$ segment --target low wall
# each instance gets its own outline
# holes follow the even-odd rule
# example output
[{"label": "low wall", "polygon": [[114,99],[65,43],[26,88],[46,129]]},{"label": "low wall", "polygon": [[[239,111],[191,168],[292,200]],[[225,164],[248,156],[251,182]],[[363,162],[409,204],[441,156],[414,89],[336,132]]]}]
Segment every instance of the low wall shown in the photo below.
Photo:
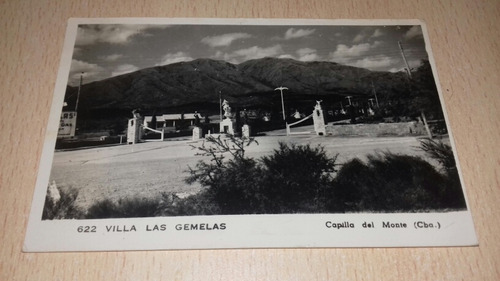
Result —
[{"label": "low wall", "polygon": [[327,125],[326,130],[327,135],[338,136],[356,136],[369,137],[392,136],[413,136],[426,135],[426,131],[423,123],[414,121],[413,122],[393,123],[364,124],[353,124],[331,125]]}]

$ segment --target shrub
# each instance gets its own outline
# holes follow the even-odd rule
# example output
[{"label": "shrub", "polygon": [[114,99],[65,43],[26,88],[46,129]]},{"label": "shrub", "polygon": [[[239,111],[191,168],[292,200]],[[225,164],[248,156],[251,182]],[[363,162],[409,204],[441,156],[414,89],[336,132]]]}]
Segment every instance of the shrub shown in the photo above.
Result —
[{"label": "shrub", "polygon": [[446,189],[443,193],[443,199],[450,208],[465,208],[466,204],[454,156],[451,146],[448,145],[440,141],[436,141],[431,139],[422,139],[420,142],[420,149],[424,151],[430,157],[436,160],[442,167],[441,169],[442,173],[446,175]]},{"label": "shrub", "polygon": [[308,145],[300,145],[280,143],[278,149],[271,155],[262,158],[262,192],[266,201],[266,211],[283,213],[294,212],[317,212],[323,210],[326,201],[330,200],[329,195],[329,191],[333,179],[332,175],[335,171],[336,161],[337,155],[332,158],[328,157],[325,152],[323,147],[319,146],[312,148]]},{"label": "shrub", "polygon": [[[322,147],[312,148],[308,145],[288,145],[280,143],[279,149],[275,150],[273,155],[257,160],[245,157],[245,147],[254,141],[250,139],[242,139],[232,137],[228,139],[212,138],[207,140],[211,146],[202,145],[198,150],[202,151],[201,155],[211,156],[211,162],[200,161],[195,168],[190,168],[187,182],[191,183],[197,181],[207,188],[204,193],[203,200],[214,203],[216,207],[210,209],[219,210],[221,214],[287,213],[304,212],[317,212],[323,209],[328,195],[327,189],[331,189],[332,174],[334,170],[336,157],[329,159]],[[228,153],[233,157],[228,160],[224,159],[224,153]]]},{"label": "shrub", "polygon": [[158,209],[159,204],[159,200],[154,199],[138,198],[132,199],[122,199],[117,202],[114,202],[108,199],[105,199],[94,204],[89,208],[85,217],[88,219],[117,218],[146,217],[151,217],[156,216]]},{"label": "shrub", "polygon": [[374,196],[371,193],[371,184],[366,182],[367,180],[365,175],[368,175],[370,171],[369,167],[357,158],[356,158],[344,164],[343,164],[336,176],[333,183],[333,189],[331,194],[331,198],[326,207],[329,212],[335,212],[358,211],[367,209],[369,203],[365,200]]},{"label": "shrub", "polygon": [[366,164],[357,159],[347,162],[340,170],[334,182],[334,193],[336,204],[329,206],[330,211],[357,212],[365,211],[388,212],[405,211],[410,212],[435,210],[455,207],[447,200],[449,188],[449,183],[446,175],[441,174],[429,163],[418,157],[402,155],[397,155],[390,153],[369,156]]},{"label": "shrub", "polygon": [[[452,154],[443,145],[426,146],[446,169],[442,173],[428,162],[418,157],[388,153],[369,155],[366,163],[356,158],[346,162],[337,173],[336,156],[328,157],[324,149],[320,146],[312,148],[308,145],[297,145],[281,143],[272,155],[255,160],[245,156],[245,147],[251,143],[247,140],[232,138],[224,140],[219,138],[207,140],[212,146],[202,145],[199,149],[202,155],[211,156],[210,162],[201,161],[191,170],[187,182],[200,182],[206,188],[201,193],[166,205],[166,213],[175,215],[202,214],[310,213],[369,212],[409,212],[430,211],[465,208],[465,204]],[[223,158],[229,153],[232,157],[228,159]]]},{"label": "shrub", "polygon": [[[258,196],[260,170],[256,161],[245,156],[245,148],[256,141],[252,138],[237,138],[231,135],[227,139],[219,138],[207,137],[205,142],[198,148],[199,152],[197,155],[210,156],[212,160],[208,163],[199,160],[195,168],[189,168],[190,176],[185,180],[189,183],[198,181],[207,188],[204,194],[204,200],[208,200],[214,203],[222,214],[245,214],[257,212],[260,200],[256,200]],[[229,154],[233,157],[225,161],[225,154]]]},{"label": "shrub", "polygon": [[[82,218],[83,214],[80,208],[76,206],[75,202],[78,196],[78,190],[73,188],[61,189],[53,183],[49,188],[49,190],[46,195],[44,207],[42,213],[42,220],[63,219],[77,219]],[[57,197],[51,196],[50,192],[51,193],[50,189],[58,195]]]},{"label": "shrub", "polygon": [[226,161],[219,166],[216,164],[198,163],[195,170],[191,170],[191,176],[188,180],[191,182],[197,180],[209,189],[205,191],[203,199],[211,201],[217,205],[222,214],[244,214],[253,213],[258,210],[258,206],[260,203],[258,190],[260,186],[259,181],[260,175],[256,160],[245,158],[234,158]]},{"label": "shrub", "polygon": [[214,215],[222,213],[218,207],[208,195],[206,191],[203,191],[197,194],[191,195],[185,198],[180,198],[176,195],[171,193],[163,193],[161,203],[160,201],[158,216],[183,216],[206,215]]},{"label": "shrub", "polygon": [[440,141],[436,141],[431,139],[426,138],[419,140],[420,144],[420,149],[426,153],[430,157],[434,159],[440,163],[446,171],[449,170],[456,170],[456,165],[454,156],[452,150],[450,146]]}]

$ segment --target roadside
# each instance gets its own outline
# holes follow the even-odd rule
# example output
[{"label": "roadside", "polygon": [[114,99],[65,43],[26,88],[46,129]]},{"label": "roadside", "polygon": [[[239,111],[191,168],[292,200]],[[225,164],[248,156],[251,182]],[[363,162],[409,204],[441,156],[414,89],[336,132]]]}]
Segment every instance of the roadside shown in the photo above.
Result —
[{"label": "roadside", "polygon": [[[115,201],[125,198],[153,198],[164,192],[171,192],[183,196],[196,193],[200,190],[201,186],[197,184],[190,185],[185,183],[188,167],[194,167],[199,160],[208,160],[207,157],[196,156],[196,151],[193,147],[199,146],[204,141],[179,140],[161,142],[155,141],[142,143],[134,145],[127,145],[68,151],[55,152],[50,182],[55,181],[59,188],[75,188],[79,190],[78,205],[82,207],[87,207],[99,200],[110,199]],[[311,135],[302,135],[286,136],[277,134],[265,136],[255,137],[259,145],[253,144],[247,148],[246,152],[248,157],[259,158],[272,153],[278,146],[279,142],[302,144],[308,144],[312,146],[322,145],[329,156],[339,154],[337,163],[341,164],[353,158],[359,158],[366,161],[368,154],[388,152],[399,154],[418,156],[428,159],[423,151],[418,149],[419,143],[418,139],[414,137],[352,138],[326,137]]]}]

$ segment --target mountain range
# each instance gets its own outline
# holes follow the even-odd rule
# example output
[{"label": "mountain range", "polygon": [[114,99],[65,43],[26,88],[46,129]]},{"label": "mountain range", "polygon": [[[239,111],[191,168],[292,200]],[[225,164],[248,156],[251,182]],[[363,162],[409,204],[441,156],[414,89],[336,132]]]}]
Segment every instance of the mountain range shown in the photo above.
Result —
[{"label": "mountain range", "polygon": [[[98,119],[112,119],[118,117],[131,117],[130,112],[139,108],[148,113],[179,113],[197,110],[201,112],[206,111],[219,112],[219,98],[225,99],[234,107],[272,107],[279,111],[280,93],[274,89],[283,86],[288,88],[284,93],[284,98],[288,104],[307,100],[311,108],[316,100],[324,100],[328,104],[346,102],[345,96],[366,97],[373,95],[374,90],[383,95],[390,95],[405,89],[406,77],[404,73],[376,72],[361,68],[343,65],[332,62],[302,62],[291,59],[264,58],[233,64],[223,61],[207,59],[200,59],[144,69],[134,72],[82,85],[79,103],[79,114],[82,118],[97,121],[91,123],[96,124]],[[74,108],[79,87],[68,86],[66,93],[67,108]]]}]

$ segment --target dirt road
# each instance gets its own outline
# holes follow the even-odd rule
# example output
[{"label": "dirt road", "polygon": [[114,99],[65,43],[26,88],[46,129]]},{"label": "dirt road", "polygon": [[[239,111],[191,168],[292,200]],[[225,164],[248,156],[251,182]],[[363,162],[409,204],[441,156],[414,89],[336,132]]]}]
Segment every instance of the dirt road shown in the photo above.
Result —
[{"label": "dirt road", "polygon": [[[87,207],[99,200],[106,198],[117,200],[121,198],[144,197],[156,197],[162,192],[173,192],[181,195],[194,194],[202,187],[196,184],[190,185],[183,182],[187,175],[188,165],[192,167],[201,159],[209,160],[195,155],[196,151],[191,146],[200,146],[203,141],[178,140],[161,142],[157,141],[128,145],[96,148],[72,151],[55,152],[50,182],[55,181],[60,188],[73,187],[79,190],[78,204],[83,207]],[[289,137],[277,134],[276,135],[257,137],[258,145],[252,144],[247,151],[248,156],[258,158],[271,153],[277,147],[279,142],[316,145],[322,145],[330,156],[339,153],[338,163],[342,163],[355,157],[365,159],[368,154],[387,151],[400,154],[415,155],[425,157],[424,153],[416,148],[419,144],[418,140],[414,137],[360,138],[344,138],[324,137],[312,135],[293,136]]]}]

